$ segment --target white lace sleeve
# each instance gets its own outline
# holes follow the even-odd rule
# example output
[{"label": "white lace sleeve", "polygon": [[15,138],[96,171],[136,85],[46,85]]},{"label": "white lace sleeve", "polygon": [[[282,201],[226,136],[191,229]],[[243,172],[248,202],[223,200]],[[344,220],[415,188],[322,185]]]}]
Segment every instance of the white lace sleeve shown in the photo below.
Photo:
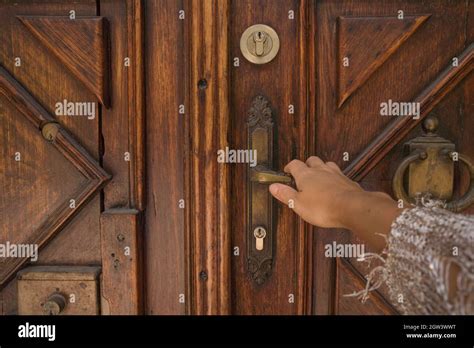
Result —
[{"label": "white lace sleeve", "polygon": [[474,216],[467,216],[453,213],[438,207],[429,208],[423,207],[417,207],[412,209],[406,209],[392,224],[390,233],[387,240],[386,258],[376,257],[382,260],[383,265],[373,269],[367,277],[368,281],[366,289],[348,296],[359,296],[364,302],[368,297],[368,292],[377,288],[385,282],[388,286],[390,299],[394,306],[403,314],[474,314]]}]

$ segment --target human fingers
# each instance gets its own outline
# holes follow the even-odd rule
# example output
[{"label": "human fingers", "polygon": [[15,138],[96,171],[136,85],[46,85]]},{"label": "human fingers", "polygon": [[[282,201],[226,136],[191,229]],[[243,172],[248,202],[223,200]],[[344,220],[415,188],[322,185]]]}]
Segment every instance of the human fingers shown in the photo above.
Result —
[{"label": "human fingers", "polygon": [[319,157],[315,156],[310,156],[306,161],[307,166],[313,168],[324,164],[324,163]]}]

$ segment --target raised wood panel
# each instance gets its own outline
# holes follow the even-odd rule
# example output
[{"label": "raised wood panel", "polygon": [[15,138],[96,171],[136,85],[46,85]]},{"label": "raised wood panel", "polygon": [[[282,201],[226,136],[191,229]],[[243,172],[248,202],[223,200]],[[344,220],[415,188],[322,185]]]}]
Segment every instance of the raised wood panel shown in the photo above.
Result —
[{"label": "raised wood panel", "polygon": [[[417,30],[419,26],[429,18],[429,15],[421,16],[405,16],[403,20],[393,17],[338,17],[337,27],[338,35],[338,64],[339,68],[338,79],[338,106],[340,107],[382,64]],[[364,40],[361,39],[370,37],[370,39]],[[343,59],[347,59],[346,63]]]},{"label": "raised wood panel", "polygon": [[22,16],[17,17],[40,42],[46,48],[63,63],[76,78],[83,82],[86,87],[107,107],[109,106],[108,81],[108,25],[106,19],[102,17],[91,17],[89,18],[79,17],[72,20],[68,17],[62,17]]},{"label": "raised wood panel", "polygon": [[[39,42],[16,16],[20,15],[33,16],[68,16],[70,10],[76,10],[76,16],[97,16],[97,4],[96,0],[64,1],[25,1],[4,1],[0,5],[0,64],[8,70],[20,84],[26,87],[29,92],[46,110],[49,114],[54,114],[55,104],[65,99],[72,101],[97,101],[96,97],[84,87],[83,83],[66,68],[63,63]],[[40,253],[39,262],[43,264],[96,264],[100,262],[100,235],[99,231],[100,199],[97,195],[89,201],[57,236],[50,241]],[[75,138],[94,160],[99,161],[99,128],[100,110],[93,121],[83,117],[58,116],[57,119],[65,130]],[[17,309],[17,300],[16,281],[12,280],[0,293],[0,300],[3,313],[15,314]],[[43,201],[25,202],[23,210],[36,206],[40,209]],[[68,188],[64,185],[59,187],[59,192],[50,192],[50,194],[66,195]],[[21,58],[21,67],[15,66],[15,57]],[[61,162],[51,164],[51,170],[61,165]],[[41,209],[36,212],[41,216]]]},{"label": "raised wood panel", "polygon": [[[467,46],[465,40],[465,21],[467,14],[465,4],[455,1],[438,2],[426,1],[407,1],[400,3],[389,0],[381,1],[375,6],[365,3],[354,7],[352,1],[319,1],[317,11],[318,33],[317,40],[319,60],[317,60],[319,97],[317,110],[318,124],[316,136],[319,140],[317,152],[323,159],[332,160],[346,168],[348,163],[343,161],[343,152],[349,152],[351,162],[368,144],[367,140],[374,139],[393,120],[388,117],[380,117],[380,103],[389,99],[400,101],[411,101],[422,92],[451,61],[453,57],[461,53]],[[357,94],[349,98],[340,109],[333,91],[337,90],[337,73],[341,63],[337,55],[337,18],[342,16],[361,17],[395,16],[402,7],[406,16],[422,16],[427,12],[431,15],[391,57],[373,73],[371,77],[358,90]],[[358,41],[373,40],[370,36]],[[356,125],[359,131],[355,132],[352,125]]]},{"label": "raised wood panel", "polygon": [[419,119],[414,119],[410,117],[399,118],[390,123],[380,134],[376,136],[358,156],[344,171],[348,176],[357,180],[361,178],[372,168],[396,145],[397,145],[406,134],[417,125],[435,108],[438,103],[471,73],[474,68],[474,42],[457,55],[459,65],[453,66],[452,62],[436,76],[434,80],[425,87],[412,101],[420,104],[420,115]]},{"label": "raised wood panel", "polygon": [[[44,215],[44,220],[37,226],[32,226],[33,230],[28,234],[19,234],[23,237],[15,242],[27,244],[36,244],[41,248],[63,228],[72,218],[106,182],[110,177],[100,166],[82,147],[72,136],[58,124],[54,123],[55,119],[23,88],[4,68],[0,67],[0,92],[10,104],[15,107],[18,114],[30,121],[27,126],[37,128],[37,136],[44,136],[47,127],[54,125],[54,132],[49,139],[50,145],[64,157],[64,161],[68,161],[72,164],[72,168],[85,179],[76,189],[71,191],[71,196],[61,196],[61,203],[53,210]],[[0,286],[4,286],[6,282],[27,260],[19,258],[6,258],[3,263],[0,275]],[[4,226],[5,242],[9,236],[5,234],[15,226]],[[18,211],[10,211],[9,214],[25,213],[23,207],[19,207]],[[12,176],[21,178],[28,174],[19,172]],[[70,204],[72,198],[75,202],[75,208],[71,209]],[[26,206],[30,203],[28,199],[22,203]],[[23,153],[27,154],[31,149],[26,148]],[[55,184],[63,185],[63,181],[59,180]],[[11,185],[4,189],[15,190]],[[10,144],[4,144],[5,148],[9,148]],[[48,161],[44,161],[39,164],[48,163]],[[33,177],[37,175],[30,172]],[[11,161],[15,160],[10,155]],[[42,210],[36,208],[36,212]],[[35,181],[35,185],[40,183]],[[7,134],[6,139],[10,138]]]}]

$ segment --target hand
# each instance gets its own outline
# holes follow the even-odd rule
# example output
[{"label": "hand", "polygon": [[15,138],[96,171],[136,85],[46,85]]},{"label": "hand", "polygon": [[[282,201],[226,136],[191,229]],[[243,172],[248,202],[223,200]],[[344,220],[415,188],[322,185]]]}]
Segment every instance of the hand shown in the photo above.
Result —
[{"label": "hand", "polygon": [[345,227],[342,222],[340,215],[344,213],[344,203],[352,194],[364,191],[357,183],[347,178],[336,164],[332,162],[324,163],[319,157],[313,156],[307,159],[306,163],[298,160],[291,161],[284,169],[285,172],[289,173],[294,177],[298,191],[288,186],[281,184],[274,184],[270,185],[269,189],[272,195],[283,203],[293,207],[294,211],[306,221],[314,225],[321,227]]}]

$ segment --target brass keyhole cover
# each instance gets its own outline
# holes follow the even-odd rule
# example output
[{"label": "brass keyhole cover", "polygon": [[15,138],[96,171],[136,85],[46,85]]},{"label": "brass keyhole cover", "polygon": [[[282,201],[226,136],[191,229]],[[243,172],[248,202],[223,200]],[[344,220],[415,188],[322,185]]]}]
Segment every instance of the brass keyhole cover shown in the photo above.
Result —
[{"label": "brass keyhole cover", "polygon": [[280,46],[279,38],[275,30],[269,26],[264,24],[256,24],[247,28],[241,36],[240,46],[243,56],[249,61],[255,64],[264,64],[269,62],[275,58],[279,50]]}]

